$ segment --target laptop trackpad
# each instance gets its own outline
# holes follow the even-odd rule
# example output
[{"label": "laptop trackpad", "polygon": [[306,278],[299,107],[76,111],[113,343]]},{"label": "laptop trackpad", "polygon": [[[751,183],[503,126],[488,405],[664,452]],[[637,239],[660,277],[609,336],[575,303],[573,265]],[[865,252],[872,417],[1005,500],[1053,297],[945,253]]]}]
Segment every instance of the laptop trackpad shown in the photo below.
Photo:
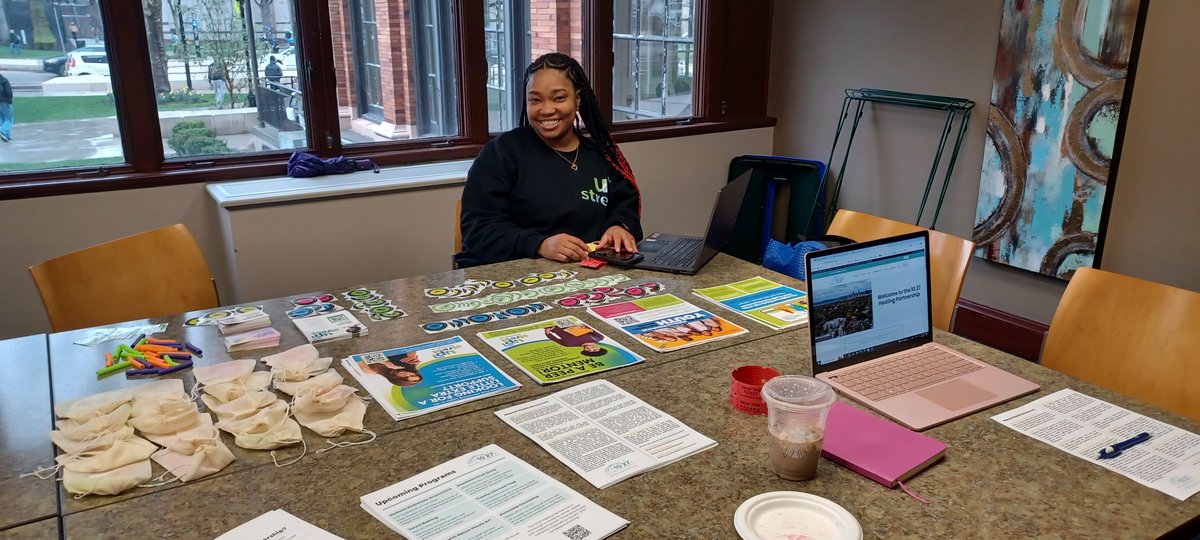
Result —
[{"label": "laptop trackpad", "polygon": [[960,379],[956,379],[933,387],[917,391],[916,394],[950,410],[958,410],[979,403],[997,396],[981,387]]}]

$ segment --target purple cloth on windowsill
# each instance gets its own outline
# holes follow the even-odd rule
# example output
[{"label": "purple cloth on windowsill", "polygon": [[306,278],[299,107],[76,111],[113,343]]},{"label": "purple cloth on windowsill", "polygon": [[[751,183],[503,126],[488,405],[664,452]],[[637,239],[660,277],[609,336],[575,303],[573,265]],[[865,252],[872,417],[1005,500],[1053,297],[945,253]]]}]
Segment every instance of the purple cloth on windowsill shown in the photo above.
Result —
[{"label": "purple cloth on windowsill", "polygon": [[379,166],[369,159],[353,159],[342,156],[328,159],[323,159],[308,152],[294,152],[287,162],[287,176],[298,178],[314,177],[327,174],[342,174],[365,170],[372,170],[379,174]]}]

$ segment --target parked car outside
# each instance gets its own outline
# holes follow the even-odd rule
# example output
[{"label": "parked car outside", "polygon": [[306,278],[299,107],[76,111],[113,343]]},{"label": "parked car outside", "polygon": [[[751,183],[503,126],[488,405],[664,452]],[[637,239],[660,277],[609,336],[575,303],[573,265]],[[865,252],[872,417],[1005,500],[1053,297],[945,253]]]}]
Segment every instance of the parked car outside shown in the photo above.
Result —
[{"label": "parked car outside", "polygon": [[59,56],[43,59],[42,64],[42,68],[43,72],[53,73],[61,76],[66,74],[66,65],[68,58],[67,54]]},{"label": "parked car outside", "polygon": [[66,75],[72,76],[83,75],[97,75],[110,76],[110,69],[106,51],[103,46],[86,46],[77,49],[67,54],[66,69]]}]

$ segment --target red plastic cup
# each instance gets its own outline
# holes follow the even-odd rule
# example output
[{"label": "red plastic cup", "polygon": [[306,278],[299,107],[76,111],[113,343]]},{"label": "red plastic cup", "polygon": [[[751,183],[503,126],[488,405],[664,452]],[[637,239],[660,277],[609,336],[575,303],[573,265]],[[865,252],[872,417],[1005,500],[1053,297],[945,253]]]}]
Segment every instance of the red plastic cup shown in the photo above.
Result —
[{"label": "red plastic cup", "polygon": [[761,388],[767,381],[781,374],[778,370],[763,366],[743,366],[732,370],[731,395],[730,403],[736,410],[753,415],[765,415],[767,411],[765,403],[761,395]]}]

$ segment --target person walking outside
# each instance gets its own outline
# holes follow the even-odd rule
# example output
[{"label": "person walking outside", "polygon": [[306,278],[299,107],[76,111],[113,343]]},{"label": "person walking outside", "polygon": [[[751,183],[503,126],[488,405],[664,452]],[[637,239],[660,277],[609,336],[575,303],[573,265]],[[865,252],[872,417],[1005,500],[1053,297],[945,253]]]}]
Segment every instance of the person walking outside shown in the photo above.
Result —
[{"label": "person walking outside", "polygon": [[12,87],[8,79],[0,74],[0,140],[6,143],[11,141],[11,130],[13,119],[13,92]]},{"label": "person walking outside", "polygon": [[269,58],[269,62],[264,69],[264,74],[268,81],[277,85],[281,80],[282,76],[282,69],[277,59],[273,54]]},{"label": "person walking outside", "polygon": [[213,89],[215,93],[215,101],[218,108],[222,106],[228,90],[227,84],[224,75],[224,69],[218,62],[214,61],[208,68],[208,77]]},{"label": "person walking outside", "polygon": [[23,42],[20,36],[15,29],[10,29],[9,37],[10,41],[10,52],[12,56],[21,56],[21,46]]},{"label": "person walking outside", "polygon": [[79,26],[74,22],[70,22],[68,28],[68,30],[72,36],[72,40],[78,40]]}]

